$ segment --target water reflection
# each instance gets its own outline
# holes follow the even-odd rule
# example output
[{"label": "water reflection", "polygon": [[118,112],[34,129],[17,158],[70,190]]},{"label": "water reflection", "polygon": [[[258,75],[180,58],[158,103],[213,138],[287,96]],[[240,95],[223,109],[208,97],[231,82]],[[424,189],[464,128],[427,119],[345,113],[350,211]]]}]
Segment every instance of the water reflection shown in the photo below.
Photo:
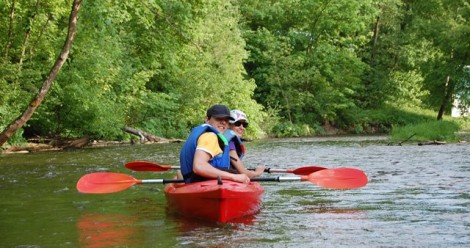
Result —
[{"label": "water reflection", "polygon": [[236,247],[242,243],[246,243],[246,237],[242,234],[248,230],[254,230],[254,226],[257,222],[256,215],[239,218],[226,223],[213,223],[200,220],[186,218],[178,215],[171,214],[167,217],[167,221],[173,223],[177,223],[177,241],[180,246],[199,247]]},{"label": "water reflection", "polygon": [[[190,218],[181,215],[173,211],[168,205],[166,212],[166,224],[175,226],[173,230],[175,233],[178,246],[201,247],[237,247],[239,243],[246,243],[246,237],[239,235],[249,230],[254,230],[258,220],[258,213],[250,216],[246,216],[239,218],[233,219],[225,223],[220,223],[210,222],[198,219]],[[235,241],[239,239],[239,242]]]},{"label": "water reflection", "polygon": [[135,227],[136,219],[134,216],[128,216],[120,214],[99,214],[87,213],[80,217],[77,223],[80,243],[81,247],[91,248],[112,247],[138,246],[140,241],[133,239],[137,231]]},{"label": "water reflection", "polygon": [[245,216],[239,218],[233,219],[228,222],[224,223],[206,221],[199,219],[191,218],[187,216],[183,216],[168,208],[167,211],[167,220],[173,222],[178,223],[178,230],[182,232],[188,232],[193,230],[202,226],[207,227],[211,227],[218,228],[224,226],[235,226],[233,227],[242,226],[247,226],[252,225],[256,222],[257,218],[256,217],[257,213],[253,215]]},{"label": "water reflection", "polygon": [[153,198],[145,197],[131,197],[142,189],[145,192],[151,192],[157,195],[161,194],[159,189],[155,187],[144,187],[133,191],[129,190],[127,194],[123,193],[113,194],[97,195],[93,196],[93,201],[80,202],[76,207],[83,212],[77,220],[76,226],[80,246],[88,248],[113,247],[145,247],[145,236],[153,232],[158,236],[159,228],[164,225],[165,219],[163,211],[165,207],[165,202],[160,201],[157,197]]}]

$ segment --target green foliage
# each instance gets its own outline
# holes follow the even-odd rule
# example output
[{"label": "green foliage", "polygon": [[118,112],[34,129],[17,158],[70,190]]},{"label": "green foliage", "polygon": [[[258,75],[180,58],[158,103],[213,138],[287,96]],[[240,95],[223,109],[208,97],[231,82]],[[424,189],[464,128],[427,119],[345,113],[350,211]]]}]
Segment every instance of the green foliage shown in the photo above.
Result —
[{"label": "green foliage", "polygon": [[9,140],[8,143],[11,145],[18,145],[25,144],[26,142],[25,138],[23,136],[23,131],[22,129],[20,130],[14,134],[13,135]]},{"label": "green foliage", "polygon": [[429,95],[428,91],[422,89],[423,87],[423,78],[421,74],[415,70],[409,71],[395,71],[390,74],[390,80],[395,86],[394,95],[390,98],[394,101],[387,101],[391,104],[397,106],[408,106],[412,107],[417,106],[422,106],[423,99]]},{"label": "green foliage", "polygon": [[438,141],[456,141],[455,132],[459,130],[459,126],[456,122],[450,121],[432,121],[416,124],[407,125],[402,127],[394,127],[391,133],[391,139],[397,141],[404,140],[427,141],[433,140]]},{"label": "green foliage", "polygon": [[465,116],[465,117],[454,119],[454,121],[458,123],[461,128],[461,130],[466,131],[470,131],[470,116]]},{"label": "green foliage", "polygon": [[[143,4],[139,1],[98,0],[84,3],[81,8],[76,38],[67,63],[62,69],[46,99],[25,127],[28,135],[43,135],[77,137],[86,135],[98,138],[121,139],[125,136],[121,128],[129,125],[160,136],[185,138],[192,127],[202,122],[207,108],[214,103],[224,103],[241,109],[249,115],[252,123],[248,134],[257,138],[264,133],[259,125],[267,116],[262,111],[262,106],[252,99],[256,82],[247,78],[242,62],[247,56],[238,23],[240,17],[236,5],[226,1],[184,2],[153,1]],[[67,17],[71,4],[63,1],[51,1],[40,4],[36,10],[30,7],[37,1],[29,1],[24,6],[22,1],[16,6],[15,13],[22,25],[27,25],[32,12],[38,12],[33,23],[40,24],[50,23],[44,33],[32,32],[31,39],[36,41],[34,48],[29,42],[26,49],[45,48],[36,57],[32,57],[20,66],[17,59],[22,43],[19,39],[13,40],[8,63],[2,69],[1,83],[5,92],[0,103],[1,127],[20,114],[27,102],[37,91],[56,56],[65,36]],[[2,29],[1,44],[7,44],[7,29]],[[2,4],[2,17],[8,16],[10,6]],[[13,32],[15,38],[23,36],[21,30],[16,28]],[[1,18],[2,26],[8,27],[8,18]],[[50,13],[55,18],[49,19],[41,13]]]},{"label": "green foliage", "polygon": [[271,133],[276,137],[297,137],[310,136],[314,134],[316,130],[312,130],[308,125],[302,124],[293,124],[289,122],[281,122],[272,128]]},{"label": "green foliage", "polygon": [[[163,137],[185,138],[193,127],[202,122],[207,108],[216,103],[227,104],[230,108],[243,110],[251,121],[246,138],[259,138],[271,133],[279,137],[324,134],[323,125],[356,133],[388,132],[393,128],[435,120],[435,111],[446,102],[446,92],[460,100],[465,107],[470,105],[469,7],[467,1],[437,0],[427,1],[375,0],[330,1],[326,0],[288,1],[230,1],[216,0],[194,1],[135,1],[98,0],[83,2],[79,15],[77,33],[69,58],[57,77],[45,100],[25,126],[23,136],[30,137],[35,135],[76,137],[85,136],[107,139],[128,139],[121,129],[127,125]],[[15,17],[10,27],[11,1],[0,1],[0,46],[0,129],[4,128],[22,113],[32,97],[37,93],[57,57],[66,37],[71,1],[49,1],[15,0]],[[12,141],[21,140],[21,129]]]},{"label": "green foliage", "polygon": [[[406,12],[403,7],[403,1],[399,0],[388,0],[384,1],[374,1],[375,10],[374,17],[368,24],[369,31],[372,35],[366,44],[360,47],[358,54],[369,67],[361,76],[362,87],[358,91],[356,95],[356,103],[359,107],[369,109],[384,107],[388,101],[396,102],[394,101],[400,97],[395,97],[397,86],[393,75],[400,69],[402,61],[400,56],[404,41],[402,26],[404,23],[403,19]],[[405,80],[402,85],[407,84]]]},{"label": "green foliage", "polygon": [[458,123],[460,127],[460,131],[456,133],[456,138],[461,141],[463,141],[470,142],[470,117],[468,116],[460,118],[454,119],[452,120],[457,123]]},{"label": "green foliage", "polygon": [[444,105],[446,111],[450,111],[452,100],[445,96],[449,93],[458,96],[469,94],[461,89],[465,88],[463,85],[470,80],[470,73],[466,73],[464,69],[470,62],[470,46],[468,42],[470,31],[468,24],[470,17],[470,8],[467,1],[434,0],[432,1],[416,1],[409,4],[413,11],[413,21],[409,23],[410,27],[409,33],[410,41],[416,44],[418,49],[422,48],[421,44],[426,44],[425,49],[417,50],[421,54],[412,54],[416,61],[420,69],[424,79],[424,88],[431,93],[425,97],[425,102],[430,108],[438,109]]},{"label": "green foliage", "polygon": [[371,2],[365,1],[353,1],[333,3],[325,1],[311,1],[289,2],[276,1],[272,3],[263,1],[244,1],[241,7],[242,12],[246,18],[246,24],[249,29],[245,33],[248,48],[251,53],[247,65],[248,73],[257,81],[257,87],[254,98],[268,108],[277,109],[280,116],[288,122],[297,123],[308,123],[312,125],[325,122],[334,122],[342,118],[342,114],[355,106],[353,96],[361,87],[359,77],[367,67],[354,52],[368,40],[367,23],[374,13],[374,9]]}]

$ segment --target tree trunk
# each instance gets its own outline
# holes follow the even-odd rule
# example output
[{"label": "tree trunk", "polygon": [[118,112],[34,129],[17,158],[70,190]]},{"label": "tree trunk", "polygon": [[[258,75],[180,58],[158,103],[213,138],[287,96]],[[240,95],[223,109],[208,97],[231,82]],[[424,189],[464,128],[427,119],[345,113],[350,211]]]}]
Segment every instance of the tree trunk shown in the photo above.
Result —
[{"label": "tree trunk", "polygon": [[371,64],[373,64],[375,59],[376,53],[377,44],[378,40],[380,24],[380,17],[379,15],[376,19],[375,26],[374,24],[373,37],[371,53]]},{"label": "tree trunk", "polygon": [[4,62],[7,63],[8,59],[9,50],[11,46],[13,38],[13,26],[14,22],[15,10],[16,0],[13,0],[11,4],[10,15],[10,19],[8,35],[7,42],[5,47],[4,58]]},{"label": "tree trunk", "polygon": [[26,48],[30,38],[33,25],[39,6],[40,0],[37,0],[36,4],[33,11],[34,11],[30,18],[29,25],[26,31],[24,41],[23,39],[22,50],[21,55],[19,63],[19,67],[21,68],[25,56]]},{"label": "tree trunk", "polygon": [[442,120],[444,113],[447,107],[451,101],[452,96],[454,91],[454,84],[452,80],[451,81],[450,76],[448,76],[447,79],[444,90],[446,91],[445,96],[442,102],[437,116],[437,120]]},{"label": "tree trunk", "polygon": [[5,142],[9,140],[12,135],[28,121],[37,108],[41,103],[43,101],[51,86],[53,81],[68,57],[76,32],[76,27],[78,14],[81,3],[81,0],[74,0],[69,20],[68,34],[61,52],[50,72],[49,75],[43,84],[37,95],[32,100],[22,115],[20,116],[6,127],[6,128],[0,135],[0,146],[2,146]]}]

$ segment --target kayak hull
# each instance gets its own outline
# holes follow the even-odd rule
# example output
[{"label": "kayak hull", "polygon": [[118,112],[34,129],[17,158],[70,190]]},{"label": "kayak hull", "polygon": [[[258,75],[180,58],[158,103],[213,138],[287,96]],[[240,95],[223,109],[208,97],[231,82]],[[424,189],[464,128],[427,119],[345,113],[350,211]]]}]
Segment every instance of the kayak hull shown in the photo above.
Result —
[{"label": "kayak hull", "polygon": [[251,182],[248,184],[244,184],[226,180],[222,180],[222,185],[219,185],[217,180],[206,181],[188,184],[179,184],[171,183],[166,185],[164,191],[170,210],[189,217],[196,218],[212,222],[219,222],[224,223],[245,216],[252,215],[258,212],[262,206],[262,197],[264,189],[259,183]]}]

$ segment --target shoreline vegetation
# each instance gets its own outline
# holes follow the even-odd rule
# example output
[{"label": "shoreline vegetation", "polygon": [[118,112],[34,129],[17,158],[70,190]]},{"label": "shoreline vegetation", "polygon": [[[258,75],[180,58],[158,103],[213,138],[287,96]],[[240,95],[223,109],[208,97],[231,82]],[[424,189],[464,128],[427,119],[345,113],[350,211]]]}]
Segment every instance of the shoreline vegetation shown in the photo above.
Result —
[{"label": "shoreline vegetation", "polygon": [[[470,72],[468,37],[470,14],[466,1],[386,1],[275,1],[221,1],[149,1],[147,5],[137,1],[126,1],[126,6],[119,6],[107,1],[48,1],[8,1],[0,6],[0,27],[0,46],[2,53],[0,79],[0,152],[18,149],[28,143],[34,143],[30,149],[70,149],[116,143],[171,142],[166,139],[186,139],[193,127],[200,124],[208,107],[216,103],[246,112],[251,124],[245,135],[250,141],[268,138],[313,137],[328,135],[389,135],[391,144],[414,142],[459,142],[456,132],[470,130],[469,117],[452,118],[470,113],[469,81]],[[146,132],[150,137],[145,137],[139,130]]]},{"label": "shoreline vegetation", "polygon": [[[385,140],[389,146],[415,145],[444,145],[448,143],[464,143],[470,141],[470,129],[467,129],[468,121],[464,121],[467,125],[460,126],[452,122],[432,121],[434,122],[423,123],[394,128],[389,134],[381,132],[363,134],[358,134],[330,127],[327,128],[323,134],[303,136],[295,135],[291,137],[265,137],[268,138],[291,138],[314,137],[360,136],[375,135],[387,135],[388,139]],[[60,151],[74,149],[90,148],[127,145],[164,143],[179,143],[185,141],[181,139],[164,138],[136,129],[127,127],[122,130],[135,136],[139,139],[132,138],[125,141],[98,140],[87,137],[83,137],[74,139],[54,138],[40,138],[28,139],[26,143],[21,143],[2,147],[1,154],[24,154],[36,152]]]}]

